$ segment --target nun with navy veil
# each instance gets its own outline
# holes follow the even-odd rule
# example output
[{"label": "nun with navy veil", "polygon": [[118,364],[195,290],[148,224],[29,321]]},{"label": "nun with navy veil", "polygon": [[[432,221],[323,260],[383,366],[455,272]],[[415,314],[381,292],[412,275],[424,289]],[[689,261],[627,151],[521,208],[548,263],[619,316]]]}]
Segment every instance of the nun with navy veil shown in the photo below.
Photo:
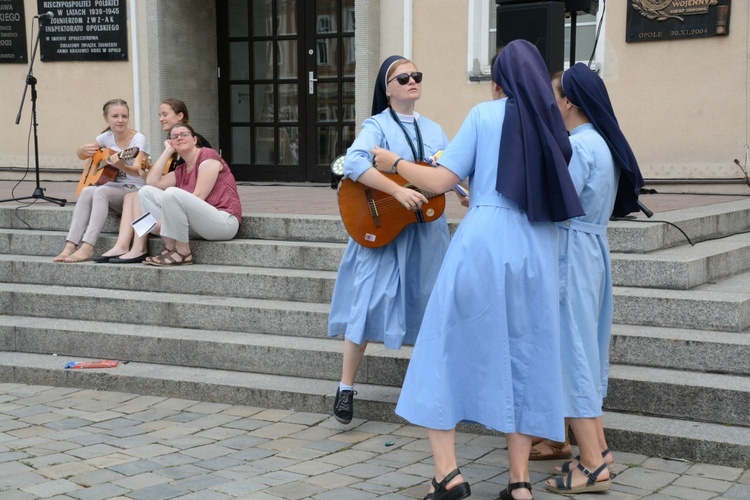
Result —
[{"label": "nun with navy veil", "polygon": [[[440,193],[467,177],[471,189],[470,206],[451,242],[426,310],[395,413],[414,424],[428,428],[436,469],[427,498],[436,500],[468,498],[472,491],[458,469],[455,448],[455,426],[460,422],[474,422],[506,434],[510,461],[509,484],[500,491],[500,499],[528,499],[532,497],[528,465],[532,435],[560,441],[565,439],[561,380],[558,263],[558,233],[554,223],[584,214],[567,169],[572,151],[543,60],[535,46],[521,39],[509,43],[494,61],[492,79],[508,97],[479,104],[472,109],[434,169],[425,169],[408,162],[399,163],[398,174],[421,188]],[[373,151],[380,170],[393,163],[394,154],[378,147]]]},{"label": "nun with navy veil", "polygon": [[621,217],[640,210],[638,195],[644,183],[636,158],[618,123],[605,85],[602,79],[584,64],[579,63],[553,78],[552,84],[563,119],[569,132],[573,154],[568,168],[586,214],[559,225],[560,244],[561,300],[561,344],[562,350],[564,413],[579,447],[579,456],[555,469],[565,476],[548,481],[546,489],[566,494],[604,491],[611,488],[610,471],[615,468],[614,458],[606,442],[603,423],[603,400],[606,395],[609,377],[609,351],[613,314],[613,296],[610,254],[606,233],[608,221],[612,215]]}]

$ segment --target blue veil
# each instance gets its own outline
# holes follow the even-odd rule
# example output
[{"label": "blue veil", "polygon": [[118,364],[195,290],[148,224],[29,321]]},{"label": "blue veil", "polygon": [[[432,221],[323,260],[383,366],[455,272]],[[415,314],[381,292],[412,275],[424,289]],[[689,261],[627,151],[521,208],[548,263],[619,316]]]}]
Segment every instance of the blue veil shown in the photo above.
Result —
[{"label": "blue veil", "polygon": [[595,128],[605,140],[612,154],[614,161],[621,168],[621,172],[612,216],[619,217],[625,216],[632,212],[637,212],[641,210],[638,203],[639,190],[644,183],[636,158],[616,119],[607,90],[601,78],[583,63],[577,63],[564,73],[561,80],[563,91],[570,102],[585,113]]},{"label": "blue veil", "polygon": [[545,64],[537,48],[526,40],[515,40],[506,45],[495,61],[493,69],[493,79],[503,90],[508,97],[498,159],[497,191],[517,203],[527,214],[530,221],[560,221],[585,214],[568,171],[568,165],[572,152],[566,129],[557,105]]}]

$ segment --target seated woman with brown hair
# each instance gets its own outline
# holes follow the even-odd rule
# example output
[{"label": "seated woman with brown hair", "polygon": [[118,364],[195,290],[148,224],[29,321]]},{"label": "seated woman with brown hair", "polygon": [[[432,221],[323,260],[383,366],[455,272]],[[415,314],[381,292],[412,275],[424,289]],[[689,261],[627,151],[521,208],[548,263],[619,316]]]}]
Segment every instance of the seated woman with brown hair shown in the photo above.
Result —
[{"label": "seated woman with brown hair", "polygon": [[[227,164],[214,149],[198,147],[196,133],[188,124],[179,123],[170,130],[169,139],[164,143],[165,149],[150,171],[146,180],[147,184],[139,193],[139,199],[143,212],[150,212],[155,219],[161,221],[160,234],[166,247],[160,255],[146,259],[146,263],[158,266],[183,265],[194,263],[189,242],[190,237],[211,240],[230,240],[238,233],[242,215],[241,203],[234,178]],[[185,161],[172,172],[162,174],[165,163],[176,151]]]}]

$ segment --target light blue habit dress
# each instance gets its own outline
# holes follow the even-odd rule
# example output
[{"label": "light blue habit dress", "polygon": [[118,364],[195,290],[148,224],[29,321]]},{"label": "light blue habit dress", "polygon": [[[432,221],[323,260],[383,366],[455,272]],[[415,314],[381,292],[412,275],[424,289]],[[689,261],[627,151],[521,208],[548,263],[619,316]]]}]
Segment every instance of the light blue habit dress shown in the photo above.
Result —
[{"label": "light blue habit dress", "polygon": [[560,441],[565,440],[560,360],[558,231],[553,222],[531,222],[517,204],[499,194],[496,189],[498,155],[507,98],[476,105],[438,162],[463,179],[470,175],[470,207],[452,240],[426,310],[395,413],[414,424],[433,429],[450,430],[460,421],[476,422],[505,433],[516,432]]},{"label": "light blue habit dress", "polygon": [[[433,222],[408,225],[391,243],[379,248],[363,247],[350,238],[339,267],[330,309],[328,335],[334,337],[341,335],[357,345],[367,341],[381,341],[388,349],[400,349],[402,343],[415,344],[425,307],[450,240],[446,219],[444,215]],[[386,108],[382,113],[370,117],[363,122],[361,131],[347,152],[344,167],[344,175],[354,181],[373,164],[371,150],[375,145],[390,150],[407,160],[414,161],[414,154],[404,132],[408,132],[412,145],[418,150],[418,137],[413,123],[408,116],[398,115],[404,127],[403,131]],[[447,145],[447,138],[438,124],[414,112],[422,138],[424,157],[433,155]]]},{"label": "light blue habit dress", "polygon": [[613,299],[610,256],[606,230],[615,201],[621,169],[615,166],[608,145],[592,124],[588,123],[575,127],[570,136],[573,153],[569,166],[570,174],[586,214],[558,224],[560,235],[561,311],[561,338],[563,377],[564,411],[566,417],[581,418],[594,418],[602,415],[603,399],[606,395],[609,373],[609,349],[613,310]]}]

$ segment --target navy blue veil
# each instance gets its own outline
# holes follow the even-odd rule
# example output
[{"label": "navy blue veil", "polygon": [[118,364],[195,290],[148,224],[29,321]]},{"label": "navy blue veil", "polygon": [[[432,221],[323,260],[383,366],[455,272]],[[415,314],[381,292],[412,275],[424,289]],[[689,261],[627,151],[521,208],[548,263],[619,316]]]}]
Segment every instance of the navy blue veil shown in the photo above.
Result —
[{"label": "navy blue veil", "polygon": [[572,154],[570,142],[552,88],[547,69],[537,47],[524,40],[515,40],[506,45],[495,61],[493,68],[493,79],[503,90],[508,97],[498,159],[497,191],[515,202],[524,210],[531,221],[560,221],[585,214],[568,171],[568,163]]},{"label": "navy blue veil", "polygon": [[583,111],[596,129],[605,140],[609,147],[615,163],[622,169],[612,215],[619,217],[641,210],[638,203],[639,190],[644,183],[636,158],[616,119],[607,90],[601,78],[583,63],[577,63],[562,74],[562,88],[568,100],[575,106]]},{"label": "navy blue veil", "polygon": [[399,55],[391,55],[381,65],[375,84],[371,116],[379,114],[389,106],[389,102],[387,94],[387,73],[394,62],[405,58]]}]

